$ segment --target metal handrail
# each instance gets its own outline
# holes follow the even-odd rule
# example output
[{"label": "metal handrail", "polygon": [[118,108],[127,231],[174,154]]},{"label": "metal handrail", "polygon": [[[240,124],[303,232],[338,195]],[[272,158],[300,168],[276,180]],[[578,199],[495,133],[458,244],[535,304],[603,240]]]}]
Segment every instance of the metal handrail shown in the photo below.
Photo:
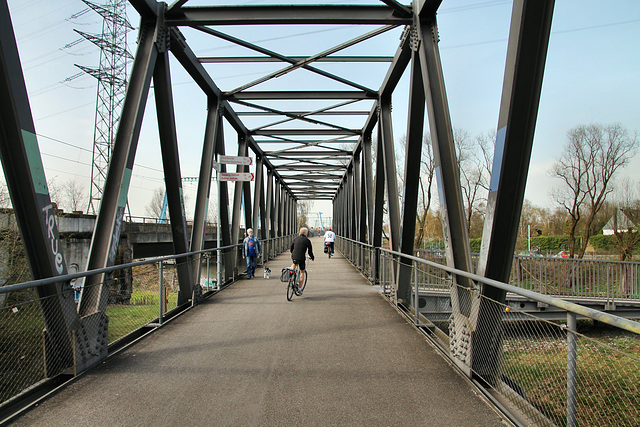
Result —
[{"label": "metal handrail", "polygon": [[[180,254],[153,258],[142,261],[140,261],[81,272],[47,278],[39,279],[0,287],[0,294],[8,293],[42,286],[60,282],[65,282],[80,278],[98,274],[107,273],[127,268],[167,261],[190,256],[227,250],[234,248],[241,247],[242,243],[231,245],[218,248],[208,249],[197,251],[188,252]],[[267,242],[289,236],[282,236],[273,238],[265,239],[264,242]]]},{"label": "metal handrail", "polygon": [[534,292],[461,270],[426,260],[413,256],[383,248],[379,248],[381,252],[400,257],[441,269],[455,275],[465,277],[477,282],[480,282],[499,289],[529,298],[535,301],[540,302],[580,315],[638,334],[640,334],[640,323],[576,304],[562,299]]}]

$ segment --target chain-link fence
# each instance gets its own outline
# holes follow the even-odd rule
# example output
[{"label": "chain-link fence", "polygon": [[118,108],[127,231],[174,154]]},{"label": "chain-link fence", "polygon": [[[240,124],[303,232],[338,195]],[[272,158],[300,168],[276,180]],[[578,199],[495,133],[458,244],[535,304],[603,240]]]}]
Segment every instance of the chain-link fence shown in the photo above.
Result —
[{"label": "chain-link fence", "polygon": [[[524,425],[591,426],[640,426],[640,324],[586,308],[578,310],[581,320],[576,321],[577,313],[570,310],[578,306],[555,299],[567,312],[567,320],[552,322],[482,295],[483,277],[465,274],[474,280],[470,289],[457,283],[458,271],[411,256],[411,277],[412,299],[403,304],[412,319],[455,364],[485,390],[488,396],[505,409],[515,421]],[[382,249],[379,258],[379,268],[369,276],[397,304],[399,254]],[[520,293],[544,306],[552,301],[550,297],[502,284],[504,292]],[[447,291],[448,296],[439,302],[437,296],[425,302],[424,291]],[[349,259],[353,259],[351,247],[358,244],[341,239],[340,249]]]}]

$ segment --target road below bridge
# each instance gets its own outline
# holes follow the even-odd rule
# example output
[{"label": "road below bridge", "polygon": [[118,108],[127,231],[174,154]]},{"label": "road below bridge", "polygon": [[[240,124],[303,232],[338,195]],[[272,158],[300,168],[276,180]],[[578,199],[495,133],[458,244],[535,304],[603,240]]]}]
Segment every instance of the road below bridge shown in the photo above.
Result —
[{"label": "road below bridge", "polygon": [[262,279],[262,269],[258,269],[256,279],[240,281],[178,317],[150,336],[109,359],[15,421],[15,425],[97,426],[188,425],[194,426],[227,425],[367,425],[492,426],[508,424],[434,348],[338,253],[330,261],[323,255],[321,238],[313,238],[316,260],[308,263],[309,281],[304,294],[290,302],[286,300],[285,284],[278,281],[280,269],[290,264],[289,254],[284,254],[267,264],[273,272],[270,280]]}]

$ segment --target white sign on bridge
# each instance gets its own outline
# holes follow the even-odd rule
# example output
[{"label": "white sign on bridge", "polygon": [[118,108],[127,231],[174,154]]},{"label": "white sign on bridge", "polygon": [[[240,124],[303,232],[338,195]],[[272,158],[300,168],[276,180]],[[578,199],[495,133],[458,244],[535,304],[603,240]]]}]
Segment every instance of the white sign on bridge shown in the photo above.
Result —
[{"label": "white sign on bridge", "polygon": [[253,181],[254,179],[254,174],[252,173],[219,173],[219,180],[222,181]]},{"label": "white sign on bridge", "polygon": [[221,156],[223,155],[219,156],[219,163],[224,164],[247,165],[251,165],[252,163],[252,159],[251,157],[229,156]]}]

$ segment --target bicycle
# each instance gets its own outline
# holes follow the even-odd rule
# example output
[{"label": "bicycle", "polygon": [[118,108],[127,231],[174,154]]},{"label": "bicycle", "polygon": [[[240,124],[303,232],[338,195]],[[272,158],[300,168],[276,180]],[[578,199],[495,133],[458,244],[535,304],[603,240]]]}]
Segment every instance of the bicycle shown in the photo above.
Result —
[{"label": "bicycle", "polygon": [[289,278],[287,288],[287,300],[291,301],[294,294],[297,296],[301,296],[306,286],[308,276],[308,272],[305,271],[304,279],[301,287],[299,284],[299,279],[301,272],[298,264],[295,262],[295,268]]},{"label": "bicycle", "polygon": [[332,246],[331,248],[330,242],[325,242],[325,246],[327,250],[328,257],[330,260],[333,254],[332,251]]}]

